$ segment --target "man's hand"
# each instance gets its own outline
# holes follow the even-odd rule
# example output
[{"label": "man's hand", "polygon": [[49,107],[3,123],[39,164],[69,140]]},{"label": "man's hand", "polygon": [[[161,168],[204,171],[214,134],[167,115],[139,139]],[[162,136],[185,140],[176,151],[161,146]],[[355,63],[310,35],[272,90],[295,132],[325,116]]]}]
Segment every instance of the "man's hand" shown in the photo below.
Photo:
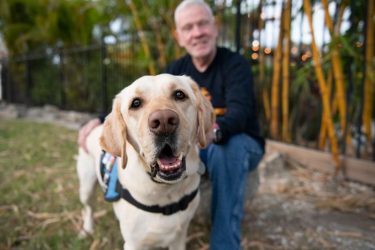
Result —
[{"label": "man's hand", "polygon": [[101,124],[100,120],[97,118],[91,120],[82,126],[79,131],[78,138],[78,145],[81,147],[88,153],[88,150],[86,142],[88,136],[94,128],[95,128]]},{"label": "man's hand", "polygon": [[213,130],[213,129],[208,133],[206,135],[207,145],[213,143],[215,139],[215,134]]},{"label": "man's hand", "polygon": [[207,144],[216,143],[220,142],[222,138],[222,137],[219,125],[216,123],[214,123],[211,131],[208,133],[206,135]]}]

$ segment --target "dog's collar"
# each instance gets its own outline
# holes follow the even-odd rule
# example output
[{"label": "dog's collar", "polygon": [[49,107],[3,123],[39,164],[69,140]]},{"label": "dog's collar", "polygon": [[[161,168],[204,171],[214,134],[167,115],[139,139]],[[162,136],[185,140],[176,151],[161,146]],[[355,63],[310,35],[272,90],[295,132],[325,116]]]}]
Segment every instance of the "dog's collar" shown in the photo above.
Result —
[{"label": "dog's collar", "polygon": [[127,189],[123,188],[122,187],[121,197],[136,207],[145,211],[153,213],[160,213],[166,215],[171,215],[180,211],[182,211],[186,209],[190,203],[196,196],[198,192],[198,188],[193,191],[193,192],[182,197],[179,201],[166,205],[162,206],[156,205],[151,205],[151,206],[143,204],[136,200]]}]

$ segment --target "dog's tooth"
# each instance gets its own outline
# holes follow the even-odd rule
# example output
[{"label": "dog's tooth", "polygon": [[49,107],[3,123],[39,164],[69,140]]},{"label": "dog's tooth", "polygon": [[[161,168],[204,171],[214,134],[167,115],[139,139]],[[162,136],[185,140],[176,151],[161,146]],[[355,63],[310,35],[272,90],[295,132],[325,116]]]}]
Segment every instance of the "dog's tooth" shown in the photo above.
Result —
[{"label": "dog's tooth", "polygon": [[173,167],[174,168],[176,168],[181,164],[178,162],[174,164]]}]

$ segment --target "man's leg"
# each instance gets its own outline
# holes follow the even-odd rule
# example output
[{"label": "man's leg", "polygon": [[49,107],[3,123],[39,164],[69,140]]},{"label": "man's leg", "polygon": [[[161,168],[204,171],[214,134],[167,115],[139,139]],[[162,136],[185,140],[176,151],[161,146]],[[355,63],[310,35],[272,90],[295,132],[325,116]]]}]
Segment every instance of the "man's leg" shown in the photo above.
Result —
[{"label": "man's leg", "polygon": [[232,137],[226,144],[221,145],[211,144],[206,150],[205,160],[212,186],[211,219],[212,223],[212,227],[210,245],[210,249],[215,250],[229,250],[240,249],[240,235],[241,221],[243,214],[244,191],[246,186],[246,181],[249,170],[253,170],[257,165],[262,157],[263,153],[257,142],[245,134],[241,134]]}]

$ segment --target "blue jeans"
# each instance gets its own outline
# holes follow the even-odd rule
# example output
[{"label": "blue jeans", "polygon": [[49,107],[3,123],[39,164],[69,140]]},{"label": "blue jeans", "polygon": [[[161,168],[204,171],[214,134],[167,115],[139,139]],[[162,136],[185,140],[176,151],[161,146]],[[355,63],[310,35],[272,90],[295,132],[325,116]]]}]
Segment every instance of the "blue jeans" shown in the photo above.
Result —
[{"label": "blue jeans", "polygon": [[230,137],[229,141],[221,145],[215,144],[211,144],[205,149],[201,151],[201,157],[207,168],[212,186],[211,219],[212,224],[210,242],[210,250],[235,250],[240,249],[241,235],[241,220],[243,216],[244,194],[248,172],[256,168],[264,153],[258,143],[252,138],[244,133]]}]

